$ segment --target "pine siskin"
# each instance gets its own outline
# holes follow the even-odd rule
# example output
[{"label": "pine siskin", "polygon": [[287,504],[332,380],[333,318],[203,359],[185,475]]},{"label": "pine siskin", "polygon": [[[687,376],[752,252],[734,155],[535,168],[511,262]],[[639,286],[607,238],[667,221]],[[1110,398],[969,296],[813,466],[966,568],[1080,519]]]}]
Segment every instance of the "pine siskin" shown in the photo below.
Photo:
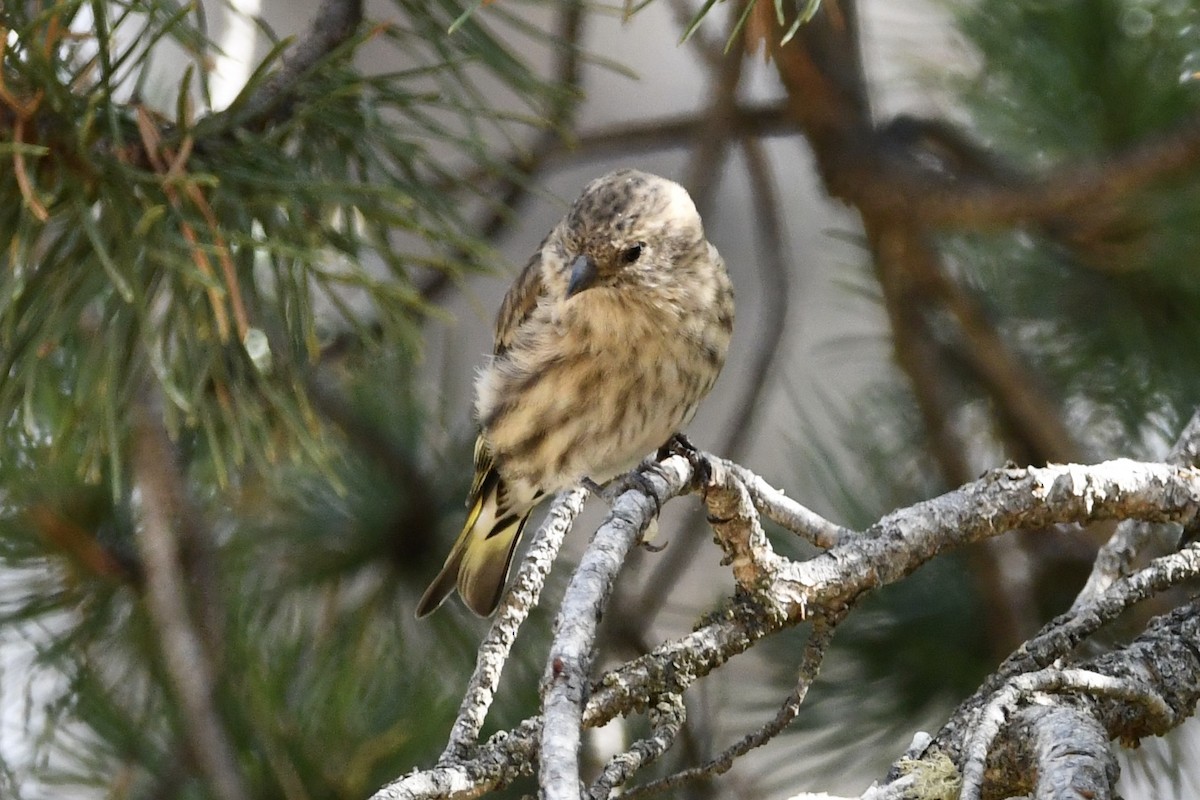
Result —
[{"label": "pine siskin", "polygon": [[732,330],[734,307],[732,286],[718,251],[706,241],[699,215],[686,190],[670,180],[627,168],[590,182],[564,219],[553,229],[507,293],[497,319],[494,354],[477,376],[475,409],[480,429],[475,448],[475,475],[468,499],[469,516],[443,567],[418,604],[418,617],[434,611],[456,586],[467,607],[484,617],[496,609],[518,539],[537,501],[589,478],[600,484],[627,471],[688,423],[722,369]]}]

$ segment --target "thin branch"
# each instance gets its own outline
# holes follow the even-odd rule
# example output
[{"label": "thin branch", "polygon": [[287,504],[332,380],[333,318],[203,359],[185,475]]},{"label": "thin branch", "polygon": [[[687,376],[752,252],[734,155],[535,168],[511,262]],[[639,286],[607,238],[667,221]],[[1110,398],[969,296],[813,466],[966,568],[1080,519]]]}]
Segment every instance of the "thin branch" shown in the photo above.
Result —
[{"label": "thin branch", "polygon": [[929,271],[908,269],[907,265],[917,260],[936,259],[927,242],[916,229],[904,224],[863,218],[869,239],[891,332],[893,348],[897,364],[908,379],[923,422],[930,449],[937,462],[943,481],[948,485],[958,485],[970,479],[974,472],[968,460],[966,443],[954,427],[956,403],[950,392],[946,368],[923,311],[921,291],[915,280],[915,275]]},{"label": "thin branch", "polygon": [[[704,113],[703,123],[693,141],[684,184],[688,189],[703,219],[711,220],[715,217],[714,196],[727,156],[729,143],[734,136],[735,110],[738,104],[737,96],[745,57],[744,38],[738,37],[731,51],[711,64],[708,95],[711,99]],[[736,15],[731,17],[730,26],[736,21]],[[696,46],[702,46],[701,42],[696,41]]]},{"label": "thin branch", "polygon": [[[585,159],[599,159],[632,151],[640,151],[668,149],[687,144],[699,135],[705,124],[705,116],[696,114],[679,114],[636,124],[620,124],[580,133],[573,147],[560,149],[553,154],[554,163],[573,162]],[[795,124],[788,115],[786,106],[778,102],[766,105],[738,106],[731,111],[731,136],[760,136],[791,135],[796,133]]]},{"label": "thin branch", "polygon": [[212,654],[204,649],[204,640],[193,623],[186,592],[191,582],[183,567],[180,542],[175,526],[188,515],[182,478],[179,474],[167,434],[156,411],[146,401],[139,406],[134,435],[133,469],[141,500],[141,524],[137,526],[135,538],[145,578],[147,608],[154,625],[171,688],[180,703],[186,737],[198,767],[215,796],[223,800],[247,800],[251,796],[237,761],[236,752],[214,703],[216,684]]},{"label": "thin branch", "polygon": [[847,543],[860,536],[857,532],[831,522],[786,495],[780,490],[773,487],[758,475],[731,461],[718,459],[748,490],[751,500],[757,510],[782,527],[804,538],[815,546],[826,549]]},{"label": "thin branch", "polygon": [[[1136,521],[1126,521],[1119,525],[1111,538],[1099,549],[1087,582],[1074,601],[1071,611],[1076,613],[1084,606],[1092,603],[1107,591],[1118,579],[1127,574],[1132,564],[1142,550],[1153,538],[1158,528],[1147,523]],[[1166,457],[1165,462],[1180,466],[1200,466],[1200,410],[1196,410]]]},{"label": "thin branch", "polygon": [[1053,620],[1009,656],[954,713],[948,722],[931,742],[935,748],[954,757],[958,751],[958,741],[969,720],[990,696],[997,692],[1012,677],[1048,667],[1058,659],[1067,657],[1086,639],[1133,606],[1168,589],[1200,577],[1200,547],[1193,546],[1155,560],[1141,570],[1113,582],[1105,592]]},{"label": "thin branch", "polygon": [[654,488],[653,499],[644,488],[632,486],[618,496],[605,523],[598,529],[572,577],[565,592],[556,621],[544,680],[539,783],[546,800],[578,800],[580,793],[579,753],[583,711],[594,652],[597,627],[610,595],[616,574],[661,505],[687,487],[690,476],[689,463],[679,456],[638,471],[642,478]]},{"label": "thin branch", "polygon": [[[946,359],[946,350],[936,341],[926,309],[929,303],[928,275],[942,273],[938,255],[922,231],[904,221],[884,220],[864,215],[864,221],[890,326],[895,361],[908,380],[925,432],[927,443],[946,485],[961,485],[977,473],[969,459],[969,446],[956,425],[961,400],[954,388],[957,382]],[[995,658],[1006,655],[1037,624],[1027,574],[1011,568],[1023,546],[1016,540],[994,540],[969,552],[968,561],[985,597],[984,614]],[[1025,580],[1013,580],[1002,567],[1006,566]]]},{"label": "thin branch", "polygon": [[987,387],[989,396],[997,402],[1003,415],[1018,432],[1030,451],[1030,460],[1038,463],[1051,462],[1063,463],[1083,460],[1087,457],[1064,422],[1061,408],[1042,391],[1036,376],[1021,362],[994,327],[976,298],[946,275],[937,257],[919,261],[921,266],[928,267],[925,283],[956,321],[967,361],[980,381]]},{"label": "thin branch", "polygon": [[628,799],[667,791],[693,780],[722,774],[731,768],[735,760],[755,748],[762,746],[785,730],[797,716],[809,689],[816,679],[828,648],[831,644],[833,631],[843,614],[837,619],[815,618],[798,670],[797,684],[773,719],[705,763],[637,787],[625,794]]},{"label": "thin branch", "polygon": [[511,587],[504,595],[492,624],[479,648],[475,670],[470,680],[446,747],[439,761],[442,766],[465,757],[476,742],[500,681],[501,674],[520,626],[537,603],[543,586],[567,532],[582,509],[587,497],[587,491],[581,487],[561,494],[554,500],[542,524],[533,538]]},{"label": "thin branch", "polygon": [[[626,783],[637,771],[661,757],[679,735],[686,718],[686,707],[679,693],[665,693],[648,711],[652,731],[651,735],[633,744],[628,751],[612,757],[589,791],[590,800],[606,800],[616,794],[617,789]],[[620,795],[626,798],[634,794],[637,790]]]}]

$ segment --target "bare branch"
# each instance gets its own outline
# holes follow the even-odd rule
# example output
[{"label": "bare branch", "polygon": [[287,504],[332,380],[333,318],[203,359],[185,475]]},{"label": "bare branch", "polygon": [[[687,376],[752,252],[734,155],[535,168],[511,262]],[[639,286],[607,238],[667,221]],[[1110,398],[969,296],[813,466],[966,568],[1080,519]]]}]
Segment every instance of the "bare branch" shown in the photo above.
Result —
[{"label": "bare branch", "polygon": [[[653,735],[634,743],[627,752],[614,756],[605,767],[601,775],[593,784],[589,792],[590,800],[606,800],[610,797],[641,768],[659,758],[670,746],[678,736],[686,718],[686,707],[679,693],[666,693],[648,711]],[[628,797],[637,792],[626,792],[621,796]]]},{"label": "bare branch", "polygon": [[[1077,612],[1084,606],[1093,602],[1110,588],[1116,580],[1127,574],[1137,556],[1154,537],[1158,527],[1145,522],[1131,520],[1120,524],[1110,539],[1100,549],[1093,564],[1089,578],[1072,605],[1072,611]],[[1200,466],[1200,410],[1197,410],[1184,428],[1176,442],[1166,457],[1166,463],[1182,466]]]},{"label": "bare branch", "polygon": [[566,589],[557,619],[544,680],[540,783],[543,795],[548,800],[578,800],[580,793],[579,749],[584,704],[587,694],[598,623],[606,606],[616,574],[662,504],[685,488],[690,478],[690,466],[685,458],[673,457],[638,471],[641,478],[654,488],[654,498],[644,488],[632,486],[617,497],[605,523],[598,529]]},{"label": "bare branch", "polygon": [[439,764],[448,764],[467,755],[469,748],[475,744],[499,684],[501,674],[520,626],[537,603],[546,578],[562,544],[563,538],[582,509],[587,496],[586,490],[581,487],[559,495],[550,508],[545,519],[534,536],[510,589],[505,593],[492,624],[479,649],[475,668]]},{"label": "bare branch", "polygon": [[816,546],[826,549],[847,543],[861,534],[829,521],[787,496],[780,490],[773,487],[762,478],[749,470],[731,461],[716,459],[745,486],[756,509],[784,528],[804,538]]},{"label": "bare branch", "polygon": [[[655,512],[655,502],[641,481],[630,479],[574,576],[560,616],[546,674],[545,710],[554,727],[546,731],[536,717],[473,748],[464,759],[446,759],[434,770],[406,775],[376,794],[376,800],[425,797],[474,796],[510,782],[541,758],[544,785],[563,796],[580,796],[578,762],[580,731],[679,694],[763,637],[811,617],[838,614],[870,590],[899,580],[942,551],[1019,528],[1053,530],[1053,525],[1132,517],[1162,521],[1191,521],[1200,509],[1200,470],[1120,460],[1092,466],[1067,465],[997,470],[959,489],[889,515],[861,534],[842,537],[838,545],[807,561],[795,562],[775,554],[762,534],[749,492],[734,470],[703,454],[710,477],[703,489],[714,526],[742,592],[729,605],[682,638],[668,642],[589,683],[596,625],[621,559]],[[690,484],[694,468],[688,459],[674,455],[659,464],[641,467],[640,474],[660,503]],[[1191,548],[1157,564],[1155,575],[1129,578],[1131,593],[1196,570],[1200,548]],[[1095,671],[1124,681],[1129,675],[1097,664]],[[895,781],[870,796],[897,797]],[[1180,699],[1164,696],[1178,719]]]},{"label": "bare branch", "polygon": [[753,749],[762,746],[786,729],[796,717],[809,689],[816,679],[832,638],[833,630],[840,619],[828,619],[818,616],[814,621],[813,629],[806,643],[798,671],[797,685],[785,700],[783,705],[774,718],[759,729],[747,735],[735,744],[703,764],[637,787],[623,796],[633,798],[666,791],[691,780],[723,774],[731,768],[736,759]]}]

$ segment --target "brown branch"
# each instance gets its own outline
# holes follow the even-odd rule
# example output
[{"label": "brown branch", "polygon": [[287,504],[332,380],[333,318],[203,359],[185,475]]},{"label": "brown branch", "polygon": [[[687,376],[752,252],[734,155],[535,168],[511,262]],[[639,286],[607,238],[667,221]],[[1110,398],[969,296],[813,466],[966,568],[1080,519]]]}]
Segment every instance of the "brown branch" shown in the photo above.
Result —
[{"label": "brown branch", "polygon": [[221,131],[247,127],[262,129],[291,115],[299,99],[295,90],[300,81],[322,60],[348,41],[356,32],[363,19],[363,0],[323,0],[307,33],[283,58],[281,66],[243,102],[224,111],[215,113],[202,121],[207,136],[214,130]]},{"label": "brown branch", "polygon": [[892,335],[894,354],[898,365],[909,380],[931,449],[946,485],[956,485],[968,481],[974,473],[967,458],[967,445],[954,426],[956,403],[950,392],[951,380],[922,308],[924,297],[915,278],[919,271],[906,268],[907,263],[937,258],[918,231],[908,225],[864,219]]},{"label": "brown branch", "polygon": [[236,751],[215,704],[216,683],[214,657],[192,619],[186,588],[193,584],[184,568],[184,543],[176,528],[195,511],[186,507],[185,491],[166,432],[157,413],[145,402],[140,406],[134,432],[133,465],[135,480],[141,499],[141,524],[136,527],[136,540],[145,578],[145,595],[148,612],[156,630],[164,666],[172,690],[180,704],[184,731],[190,750],[205,781],[220,800],[248,800],[250,793],[239,766]]},{"label": "brown branch", "polygon": [[1200,115],[1184,119],[1176,128],[1149,136],[1126,149],[1076,163],[1063,164],[1038,177],[1014,183],[983,179],[959,179],[933,171],[912,160],[882,162],[885,178],[875,177],[876,186],[861,172],[847,182],[853,185],[852,201],[883,215],[915,218],[925,225],[992,229],[1028,223],[1051,222],[1081,206],[1088,207],[1126,197],[1156,181],[1195,169],[1200,163]]},{"label": "brown branch", "polygon": [[[830,194],[852,203],[860,212],[871,247],[891,327],[897,363],[910,381],[930,446],[947,485],[961,484],[979,471],[969,457],[970,445],[956,428],[960,410],[969,397],[969,379],[975,379],[992,404],[1011,457],[1023,462],[1076,461],[1084,456],[1066,424],[1057,401],[1039,388],[1040,381],[1003,340],[975,297],[948,276],[932,239],[933,223],[910,208],[925,198],[968,185],[990,184],[1008,191],[1029,183],[947,125],[901,118],[878,129],[870,113],[857,38],[855,6],[851,0],[823,3],[815,18],[788,44],[781,44],[778,25],[766,9],[755,9],[773,35],[767,38],[787,95],[789,111],[811,143],[821,175]],[[1007,653],[1036,625],[1030,572],[1013,582],[1019,540],[1011,540],[971,552],[974,565],[988,599],[989,629],[1008,632],[997,641],[998,653]],[[941,332],[949,321],[950,336]]]},{"label": "brown branch", "polygon": [[946,275],[936,256],[918,262],[929,268],[923,277],[929,290],[955,319],[967,362],[976,376],[999,403],[1003,414],[1030,451],[1024,461],[1034,463],[1083,461],[1087,456],[1067,428],[1060,408],[1040,387],[1036,376],[1020,362],[989,320],[977,299]]},{"label": "brown branch", "polygon": [[[554,154],[555,161],[574,161],[582,159],[598,159],[632,151],[667,149],[686,144],[698,136],[705,122],[704,115],[681,114],[633,124],[618,124],[581,133],[572,147],[560,147]],[[795,124],[782,103],[753,106],[737,106],[733,112],[731,134],[741,137],[792,134],[796,132]]]}]

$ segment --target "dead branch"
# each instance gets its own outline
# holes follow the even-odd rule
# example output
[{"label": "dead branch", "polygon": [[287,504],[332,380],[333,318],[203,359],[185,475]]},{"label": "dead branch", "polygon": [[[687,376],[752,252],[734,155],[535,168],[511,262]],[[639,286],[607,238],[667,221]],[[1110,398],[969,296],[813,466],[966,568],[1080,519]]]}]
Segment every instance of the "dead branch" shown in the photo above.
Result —
[{"label": "dead branch", "polygon": [[[817,620],[796,689],[774,720],[711,760],[704,768],[717,773],[740,754],[774,736],[795,716],[828,641],[820,626],[845,614],[865,593],[903,578],[941,552],[1018,529],[1055,530],[1053,526],[1109,519],[1191,522],[1200,510],[1200,469],[1120,460],[1100,464],[998,469],[945,495],[891,513],[863,532],[829,537],[838,543],[806,562],[777,555],[761,530],[759,506],[772,507],[778,495],[745,469],[703,453],[695,462],[677,454],[639,469],[640,478],[627,480],[570,581],[547,659],[542,714],[470,747],[471,735],[454,734],[466,746],[448,749],[437,767],[400,777],[374,795],[376,800],[479,796],[533,770],[540,762],[540,782],[547,796],[579,798],[586,784],[577,759],[581,729],[652,708],[652,735],[609,763],[590,790],[591,797],[607,797],[668,746],[682,723],[679,699],[692,685],[764,637],[807,620]],[[736,586],[723,610],[702,620],[693,632],[592,679],[597,624],[623,559],[664,501],[686,489],[702,490],[710,521]],[[999,681],[999,690],[982,695],[975,708],[1021,708],[1030,693],[1065,692],[1096,702],[1093,714],[1113,736],[1158,735],[1190,712],[1200,679],[1185,687],[1153,685],[1142,672],[1172,641],[1185,654],[1200,622],[1177,613],[1118,654],[1054,673],[1018,672]],[[1087,613],[1107,617],[1158,587],[1175,586],[1200,570],[1200,548],[1192,547],[1125,580]],[[963,753],[995,752],[987,747],[961,750],[974,727],[961,726],[953,737],[960,749],[929,744],[923,762],[957,764]],[[895,797],[912,779],[898,775],[863,797]],[[1100,626],[1089,619],[1058,623],[1078,640]],[[971,741],[997,742],[1007,734],[985,729]],[[482,658],[494,674],[502,657],[494,647]],[[702,487],[691,486],[698,472],[707,478]],[[489,692],[478,693],[481,707],[491,701]],[[1193,676],[1185,665],[1171,676]],[[1105,678],[1084,680],[1091,671]],[[830,522],[822,530],[841,530]]]}]

